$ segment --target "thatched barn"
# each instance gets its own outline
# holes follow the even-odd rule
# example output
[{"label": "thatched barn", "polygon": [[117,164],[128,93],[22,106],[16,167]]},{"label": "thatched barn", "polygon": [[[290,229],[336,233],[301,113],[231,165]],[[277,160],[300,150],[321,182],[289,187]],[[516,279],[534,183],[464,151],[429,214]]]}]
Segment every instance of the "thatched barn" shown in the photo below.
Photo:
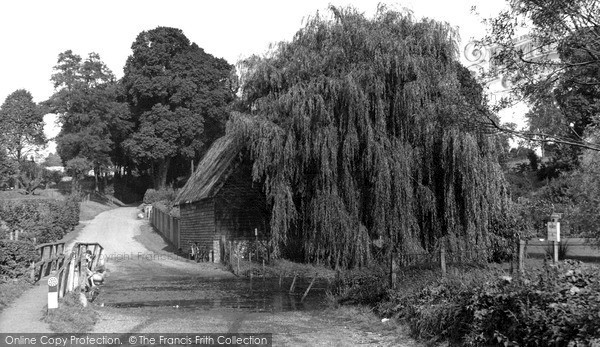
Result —
[{"label": "thatched barn", "polygon": [[255,240],[257,232],[259,239],[265,239],[268,235],[269,218],[264,196],[261,192],[261,184],[252,181],[252,164],[243,145],[232,136],[224,136],[216,141],[207,152],[186,184],[180,191],[175,201],[180,207],[180,244],[183,252],[189,252],[191,245],[197,242],[199,246],[210,249],[210,259],[216,262],[225,260],[226,252],[229,241],[240,240]]}]

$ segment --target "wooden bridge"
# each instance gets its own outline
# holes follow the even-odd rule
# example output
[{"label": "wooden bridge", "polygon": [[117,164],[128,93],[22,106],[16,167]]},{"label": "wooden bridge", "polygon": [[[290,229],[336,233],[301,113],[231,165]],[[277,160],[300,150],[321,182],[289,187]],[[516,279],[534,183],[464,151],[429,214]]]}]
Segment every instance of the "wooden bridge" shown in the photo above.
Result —
[{"label": "wooden bridge", "polygon": [[[63,297],[66,293],[71,292],[82,284],[85,279],[86,274],[85,267],[93,271],[99,264],[103,264],[104,260],[104,248],[98,243],[85,243],[79,242],[74,245],[70,254],[64,254],[64,242],[56,242],[37,245],[36,248],[40,254],[41,260],[34,265],[33,274],[33,279],[37,282],[42,278],[51,275],[57,278],[58,282],[58,293],[59,297]],[[89,263],[85,259],[85,255],[88,250],[92,253],[92,259]]]}]

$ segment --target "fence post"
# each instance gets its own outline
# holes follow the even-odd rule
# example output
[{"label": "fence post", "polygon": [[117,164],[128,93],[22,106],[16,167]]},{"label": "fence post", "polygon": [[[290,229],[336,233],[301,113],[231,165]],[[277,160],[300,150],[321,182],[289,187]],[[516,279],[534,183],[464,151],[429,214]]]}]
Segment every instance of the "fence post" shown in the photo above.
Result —
[{"label": "fence post", "polygon": [[519,244],[518,261],[518,271],[519,275],[523,275],[524,273],[524,269],[525,249],[525,241],[523,240],[519,240]]},{"label": "fence post", "polygon": [[75,262],[77,258],[74,253],[73,255],[72,253],[68,269],[67,278],[67,285],[66,292],[70,292],[74,290],[75,284]]},{"label": "fence post", "polygon": [[289,291],[290,294],[294,292],[296,281],[298,275],[296,274],[295,274],[291,285]]},{"label": "fence post", "polygon": [[445,244],[443,243],[441,243],[440,248],[440,263],[442,275],[444,277],[446,277],[447,270],[446,266],[445,249]]}]

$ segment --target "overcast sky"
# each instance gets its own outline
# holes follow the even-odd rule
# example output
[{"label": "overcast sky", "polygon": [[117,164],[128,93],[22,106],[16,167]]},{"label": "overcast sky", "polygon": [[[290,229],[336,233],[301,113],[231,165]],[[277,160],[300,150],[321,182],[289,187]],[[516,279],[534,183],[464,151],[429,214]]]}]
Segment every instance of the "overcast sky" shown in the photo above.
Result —
[{"label": "overcast sky", "polygon": [[[100,1],[64,0],[11,0],[0,2],[0,104],[13,91],[23,88],[31,92],[36,102],[44,101],[54,92],[50,77],[59,53],[69,49],[84,57],[90,52],[96,52],[118,78],[122,76],[124,63],[131,52],[131,44],[140,32],[162,26],[181,28],[188,38],[214,56],[221,57],[233,64],[241,57],[264,53],[270,43],[291,39],[293,35],[302,25],[303,18],[327,7],[330,3],[334,5],[351,5],[371,16],[381,1],[369,0],[313,0],[293,1],[259,0],[173,0],[169,1],[141,0],[106,0]],[[491,16],[504,6],[504,0],[409,0],[400,2],[392,1],[386,2],[389,6],[410,8],[419,17],[428,17],[448,22],[458,28],[464,43],[473,37],[477,38],[485,34],[481,19],[471,13],[471,7],[476,5],[482,16]]]}]

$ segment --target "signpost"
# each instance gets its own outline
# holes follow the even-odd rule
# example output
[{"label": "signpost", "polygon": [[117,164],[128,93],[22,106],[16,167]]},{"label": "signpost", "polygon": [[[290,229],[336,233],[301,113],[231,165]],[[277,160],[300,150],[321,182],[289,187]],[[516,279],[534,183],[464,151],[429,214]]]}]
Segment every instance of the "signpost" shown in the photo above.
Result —
[{"label": "signpost", "polygon": [[49,278],[48,279],[48,309],[54,309],[58,308],[58,279],[55,277],[51,277]]}]

